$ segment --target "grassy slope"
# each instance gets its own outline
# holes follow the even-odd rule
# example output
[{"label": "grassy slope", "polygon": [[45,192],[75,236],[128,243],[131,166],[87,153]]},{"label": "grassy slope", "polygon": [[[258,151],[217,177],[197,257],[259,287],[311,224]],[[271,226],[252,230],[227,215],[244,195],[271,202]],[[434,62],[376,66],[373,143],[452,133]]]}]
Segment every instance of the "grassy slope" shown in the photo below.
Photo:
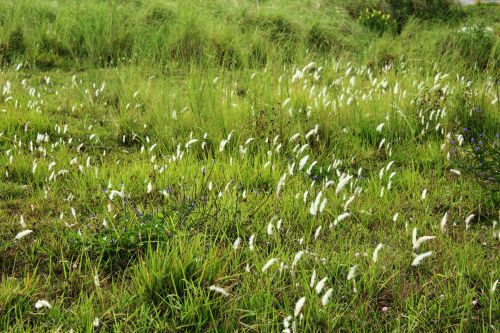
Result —
[{"label": "grassy slope", "polygon": [[[471,41],[457,36],[457,28],[483,20],[498,31],[497,7],[470,10],[460,21],[448,23],[409,22],[401,35],[378,37],[349,18],[347,11],[330,2],[318,2],[331,10],[329,16],[312,1],[305,10],[296,1],[267,1],[258,9],[251,3],[208,1],[194,10],[183,2],[110,5],[95,1],[51,7],[49,2],[36,6],[23,1],[8,15],[2,10],[2,30],[7,33],[22,25],[26,49],[5,61],[0,83],[5,88],[0,100],[0,327],[1,331],[102,331],[203,330],[282,331],[284,318],[294,315],[295,302],[306,296],[301,316],[294,324],[300,331],[365,330],[430,331],[434,330],[485,331],[499,329],[498,291],[490,291],[498,275],[498,242],[491,224],[498,219],[498,203],[491,194],[495,184],[485,186],[472,174],[455,175],[448,170],[461,167],[445,156],[452,147],[447,132],[454,138],[466,126],[493,138],[499,129],[498,91],[491,78],[496,73],[498,36],[494,36],[492,51],[475,53],[475,60],[462,58]],[[155,35],[148,26],[135,25],[160,7],[176,17],[169,32],[165,22]],[[327,49],[313,49],[307,36],[316,22],[333,31],[325,38]],[[39,43],[50,25],[62,48],[40,49]],[[411,240],[414,227],[422,235],[437,236],[414,251]],[[327,200],[324,211],[313,216],[309,209],[320,191]],[[312,275],[328,279],[320,295],[310,286]],[[412,267],[413,253],[434,252],[420,266]],[[42,7],[58,13],[55,18],[33,19]],[[336,191],[341,173],[354,175],[344,189]],[[40,299],[46,299],[53,308],[36,310],[33,304]],[[130,52],[119,66],[105,66],[119,58],[123,50]],[[257,44],[266,55],[265,65],[252,51]],[[352,215],[330,228],[336,217],[347,210]],[[321,304],[322,295],[332,287],[332,295],[326,307]],[[225,288],[229,297],[209,290],[211,284]],[[34,230],[23,239],[13,240],[22,229]],[[372,257],[378,243],[384,243],[376,263]],[[449,212],[445,233],[439,226],[445,213]],[[358,266],[353,280],[346,280],[352,266]],[[301,70],[312,60],[318,62],[300,76]],[[264,273],[261,269],[272,257],[277,259]],[[477,215],[466,229],[465,218],[471,214]],[[133,43],[118,44],[121,37],[134,39]],[[285,173],[284,187],[277,193],[278,184]],[[292,269],[298,251],[306,251]],[[474,107],[481,107],[481,114],[468,113]],[[82,35],[81,49],[72,44]],[[21,70],[14,70],[18,62],[26,60]],[[283,46],[279,53],[271,49],[275,44]],[[232,246],[239,237],[242,241],[235,251]],[[294,45],[289,43],[290,32],[296,37]],[[254,250],[248,244],[254,234]],[[342,60],[333,60],[330,51]]]}]

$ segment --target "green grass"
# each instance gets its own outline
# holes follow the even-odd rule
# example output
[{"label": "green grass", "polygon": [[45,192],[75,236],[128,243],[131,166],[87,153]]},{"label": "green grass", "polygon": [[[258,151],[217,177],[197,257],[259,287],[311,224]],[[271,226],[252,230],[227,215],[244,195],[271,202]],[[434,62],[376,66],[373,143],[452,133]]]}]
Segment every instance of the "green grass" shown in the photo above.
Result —
[{"label": "green grass", "polygon": [[[395,15],[395,2],[282,1],[84,1],[17,1],[0,3],[0,94],[0,332],[92,331],[236,331],[279,332],[286,330],[312,332],[351,331],[441,331],[494,332],[500,328],[500,308],[497,288],[499,260],[498,136],[500,131],[498,5],[459,9],[450,6],[450,15],[407,17],[400,10],[401,31],[373,32],[356,20],[366,5]],[[436,236],[414,249],[411,241],[415,227],[419,236]],[[433,251],[419,266],[412,266],[415,255]],[[305,304],[294,316],[297,301],[304,296]],[[51,307],[35,308],[38,300],[46,300]],[[338,183],[345,175],[353,176],[342,188]],[[18,240],[15,235],[28,229],[33,232]],[[410,11],[428,1],[412,1]],[[325,287],[317,293],[317,283],[325,277]],[[382,244],[377,261],[373,257],[377,244]],[[479,23],[478,27],[462,32],[457,30]],[[327,291],[332,295],[324,305],[321,301]],[[350,215],[337,223],[342,213]],[[446,213],[446,228],[440,227]]]}]

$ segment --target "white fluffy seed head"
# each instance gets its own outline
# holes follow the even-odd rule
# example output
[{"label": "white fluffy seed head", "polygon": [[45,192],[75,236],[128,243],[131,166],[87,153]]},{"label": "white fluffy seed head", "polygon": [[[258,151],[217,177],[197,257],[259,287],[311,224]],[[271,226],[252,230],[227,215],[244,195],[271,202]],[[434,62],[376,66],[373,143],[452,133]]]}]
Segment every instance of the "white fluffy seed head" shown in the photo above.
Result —
[{"label": "white fluffy seed head", "polygon": [[223,288],[215,285],[211,285],[209,288],[209,290],[219,293],[227,297],[228,295],[229,297],[229,293]]},{"label": "white fluffy seed head", "polygon": [[234,241],[233,245],[233,249],[236,250],[238,249],[241,242],[241,238],[239,237]]},{"label": "white fluffy seed head", "polygon": [[378,255],[379,251],[383,248],[383,244],[381,243],[379,243],[375,249],[373,253],[372,258],[373,262],[377,262],[378,258]]},{"label": "white fluffy seed head", "polygon": [[294,317],[298,317],[301,312],[302,309],[305,303],[306,297],[301,297],[296,303],[294,311]]},{"label": "white fluffy seed head", "polygon": [[414,259],[412,263],[412,266],[417,266],[421,264],[424,259],[432,255],[433,252],[432,251],[428,251],[428,252],[423,253],[416,256]]},{"label": "white fluffy seed head", "polygon": [[16,234],[15,239],[18,240],[32,233],[33,231],[29,229],[25,230],[24,230]]},{"label": "white fluffy seed head", "polygon": [[424,200],[426,199],[427,193],[427,189],[424,189],[421,194],[421,199]]},{"label": "white fluffy seed head", "polygon": [[297,264],[300,259],[304,253],[304,251],[300,250],[302,251],[297,252],[294,257],[294,260],[293,260],[291,268],[293,269]]},{"label": "white fluffy seed head", "polygon": [[351,267],[347,276],[347,280],[352,280],[355,276],[356,271],[357,267],[357,265],[355,265]]},{"label": "white fluffy seed head", "polygon": [[325,306],[327,305],[331,296],[333,292],[333,289],[331,288],[326,291],[321,300],[322,305]]},{"label": "white fluffy seed head", "polygon": [[272,266],[277,260],[276,258],[272,258],[262,267],[261,272],[263,273],[271,267],[269,266]]},{"label": "white fluffy seed head", "polygon": [[44,307],[48,308],[49,310],[51,307],[51,306],[48,301],[44,300],[38,300],[35,304],[35,308],[39,310],[40,309]]},{"label": "white fluffy seed head", "polygon": [[471,215],[467,216],[466,220],[465,218],[466,229],[470,228],[469,227],[470,222],[474,219],[476,215],[474,214],[469,214]]},{"label": "white fluffy seed head", "polygon": [[441,220],[440,225],[440,227],[442,232],[445,232],[447,222],[448,218],[448,213],[447,211]]},{"label": "white fluffy seed head", "polygon": [[310,281],[310,288],[314,288],[313,287],[315,283],[316,277],[316,270],[313,270],[313,271]]},{"label": "white fluffy seed head", "polygon": [[325,285],[328,278],[326,277],[324,277],[324,278],[320,280],[316,286],[315,290],[318,295],[321,293]]},{"label": "white fluffy seed head", "polygon": [[249,239],[249,247],[250,251],[253,251],[254,249],[255,234],[252,234]]}]

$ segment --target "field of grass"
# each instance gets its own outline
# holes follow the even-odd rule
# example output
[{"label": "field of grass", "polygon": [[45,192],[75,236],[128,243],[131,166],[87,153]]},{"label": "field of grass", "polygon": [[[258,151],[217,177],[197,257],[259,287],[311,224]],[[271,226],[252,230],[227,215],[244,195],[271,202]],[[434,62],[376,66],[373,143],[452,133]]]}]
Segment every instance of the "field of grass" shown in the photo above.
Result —
[{"label": "field of grass", "polygon": [[438,12],[430,5],[447,1],[225,0],[48,1],[10,0],[0,2],[0,332],[172,332],[176,331],[263,332],[403,331],[497,332],[500,328],[499,266],[500,234],[500,138],[500,6],[447,7]]}]

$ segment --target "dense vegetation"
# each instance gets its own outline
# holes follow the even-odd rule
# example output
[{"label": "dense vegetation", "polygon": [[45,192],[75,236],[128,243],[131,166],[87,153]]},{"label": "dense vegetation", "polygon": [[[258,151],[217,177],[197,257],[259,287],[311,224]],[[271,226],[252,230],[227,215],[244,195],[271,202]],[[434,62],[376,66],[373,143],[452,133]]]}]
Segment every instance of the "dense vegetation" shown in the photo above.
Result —
[{"label": "dense vegetation", "polygon": [[7,0],[0,3],[0,332],[63,331],[245,331],[266,332],[397,331],[499,331],[500,311],[498,292],[500,235],[500,157],[498,145],[500,132],[500,6],[481,5],[462,8],[446,0],[337,1],[333,0],[195,0],[49,1]]}]

